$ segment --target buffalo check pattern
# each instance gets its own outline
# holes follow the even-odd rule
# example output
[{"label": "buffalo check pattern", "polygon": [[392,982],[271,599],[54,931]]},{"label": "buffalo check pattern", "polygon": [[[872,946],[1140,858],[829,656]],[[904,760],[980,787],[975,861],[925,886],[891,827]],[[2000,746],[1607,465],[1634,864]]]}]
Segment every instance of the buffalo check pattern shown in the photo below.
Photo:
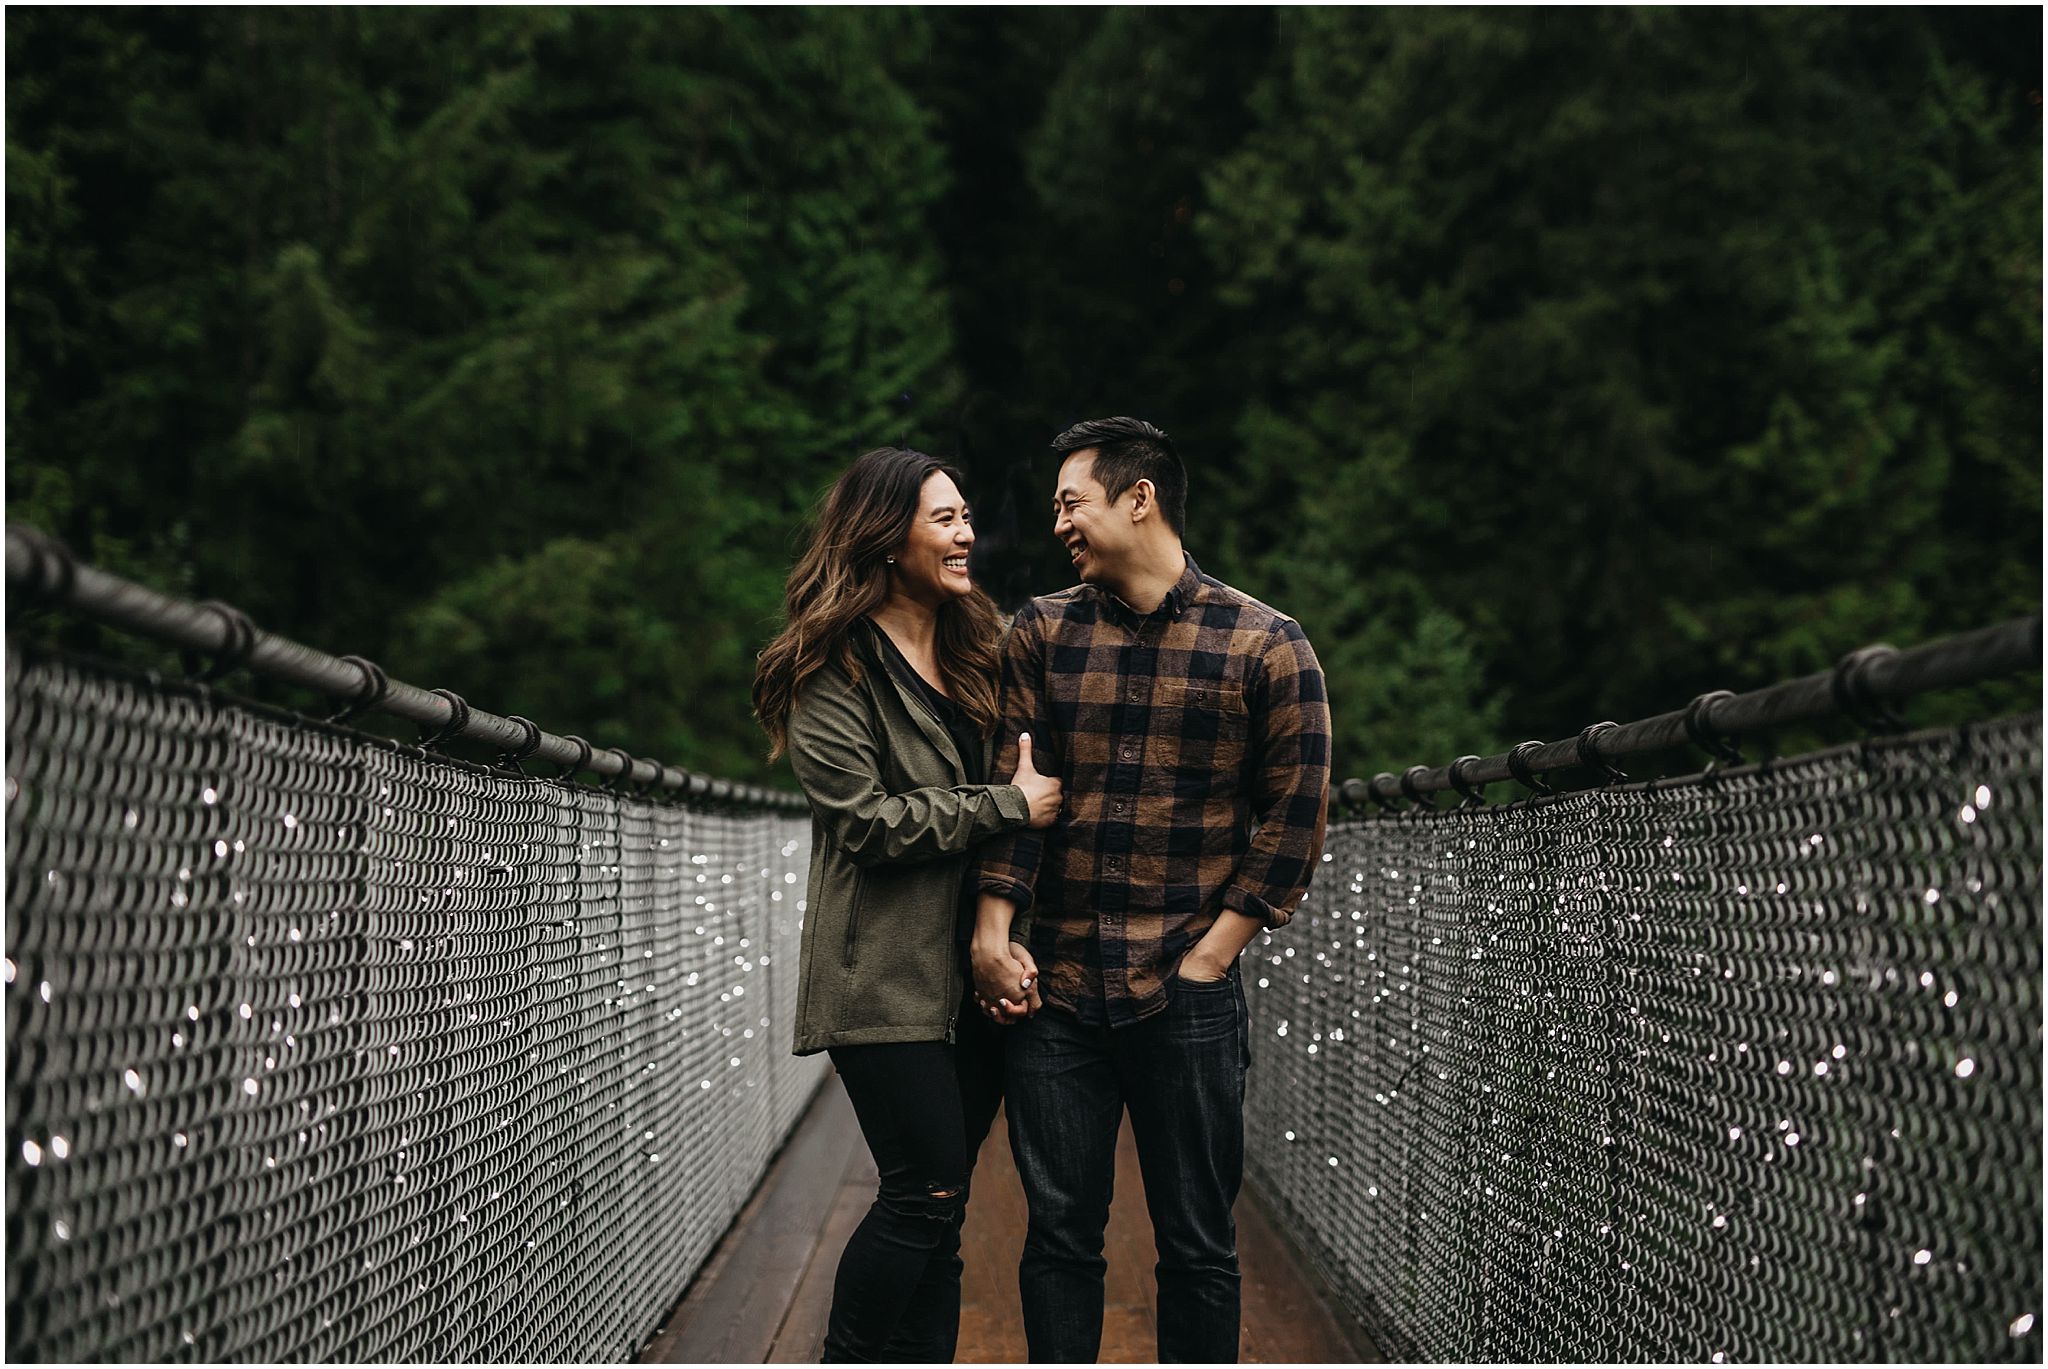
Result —
[{"label": "buffalo check pattern", "polygon": [[1165,1009],[1167,982],[1184,954],[1226,907],[1281,927],[1301,899],[1322,851],[1332,736],[1324,675],[1297,622],[1200,571],[1190,556],[1182,576],[1153,614],[1139,615],[1113,595],[1089,584],[1035,599],[1018,612],[1005,641],[1002,716],[994,775],[1014,773],[1020,732],[1031,732],[1036,768],[1063,780],[1062,816],[1050,829],[1007,832],[984,845],[979,886],[1019,905],[1012,934],[1031,947],[1043,1000],[1094,1025],[1125,1026]]}]

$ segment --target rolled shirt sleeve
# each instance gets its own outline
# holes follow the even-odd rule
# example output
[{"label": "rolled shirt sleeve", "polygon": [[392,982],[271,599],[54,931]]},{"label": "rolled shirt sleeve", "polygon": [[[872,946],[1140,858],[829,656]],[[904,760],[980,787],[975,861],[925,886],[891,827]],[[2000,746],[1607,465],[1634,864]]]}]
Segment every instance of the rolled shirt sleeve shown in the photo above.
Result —
[{"label": "rolled shirt sleeve", "polygon": [[[1018,736],[1027,731],[1033,736],[1034,767],[1041,773],[1058,772],[1058,745],[1052,731],[1044,686],[1043,640],[1035,606],[1028,604],[1014,618],[1005,640],[1001,660],[1001,714],[991,775],[1013,776],[1019,755]],[[1018,908],[1011,929],[1013,939],[1028,940],[1030,912],[1045,843],[1041,832],[1017,826],[986,842],[980,856],[979,889],[1009,899]]]},{"label": "rolled shirt sleeve", "polygon": [[1332,746],[1331,726],[1324,675],[1311,646],[1298,624],[1285,618],[1276,624],[1262,659],[1252,712],[1258,747],[1252,814],[1256,829],[1247,851],[1223,894],[1222,905],[1277,929],[1287,923],[1304,895],[1321,854],[1325,836]]}]

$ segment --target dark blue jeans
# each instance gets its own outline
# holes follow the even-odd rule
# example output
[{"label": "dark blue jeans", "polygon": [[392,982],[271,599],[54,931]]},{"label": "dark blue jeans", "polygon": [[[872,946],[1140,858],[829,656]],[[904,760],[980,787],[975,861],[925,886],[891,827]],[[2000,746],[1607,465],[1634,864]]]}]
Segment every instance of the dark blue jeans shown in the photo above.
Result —
[{"label": "dark blue jeans", "polygon": [[1099,1353],[1104,1303],[1104,1237],[1112,1193],[1116,1144],[1122,1113],[1128,1108],[1157,1246],[1157,1333],[1159,1362],[1235,1362],[1238,1358],[1240,1285],[1232,1208],[1242,1180],[1244,1088],[1249,1055],[1248,1011],[1235,969],[1228,980],[1208,986],[1172,979],[1165,1012],[1116,1030],[1088,1026],[1053,1007],[1010,1029],[1006,1061],[1008,1122],[1014,1156],[1028,1202],[1030,1220],[1019,1274],[1024,1321],[1031,1362],[1093,1362]]}]

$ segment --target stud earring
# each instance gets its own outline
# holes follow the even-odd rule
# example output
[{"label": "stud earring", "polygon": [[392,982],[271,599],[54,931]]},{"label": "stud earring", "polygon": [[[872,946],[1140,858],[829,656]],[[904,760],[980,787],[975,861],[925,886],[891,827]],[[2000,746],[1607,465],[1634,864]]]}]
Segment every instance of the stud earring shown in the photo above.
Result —
[{"label": "stud earring", "polygon": [[896,558],[892,556],[886,558],[886,563],[892,565],[896,563]]}]

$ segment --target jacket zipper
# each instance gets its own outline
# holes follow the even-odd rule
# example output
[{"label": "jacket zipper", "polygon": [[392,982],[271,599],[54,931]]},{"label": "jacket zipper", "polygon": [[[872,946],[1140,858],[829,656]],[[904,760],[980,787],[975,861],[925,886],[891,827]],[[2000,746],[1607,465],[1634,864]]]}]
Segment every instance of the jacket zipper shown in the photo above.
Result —
[{"label": "jacket zipper", "polygon": [[857,867],[851,907],[848,914],[843,963],[846,969],[854,966],[857,934],[864,892],[865,872]]}]

